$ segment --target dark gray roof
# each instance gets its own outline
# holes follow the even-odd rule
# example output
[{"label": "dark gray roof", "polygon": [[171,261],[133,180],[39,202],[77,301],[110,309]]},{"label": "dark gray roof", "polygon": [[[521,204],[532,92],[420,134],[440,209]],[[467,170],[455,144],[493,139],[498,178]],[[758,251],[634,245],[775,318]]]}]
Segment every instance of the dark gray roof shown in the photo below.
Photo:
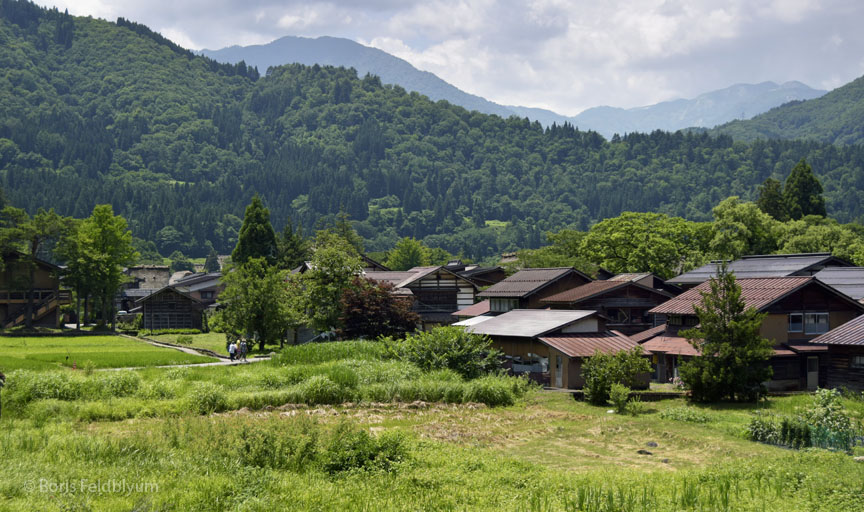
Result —
[{"label": "dark gray roof", "polygon": [[122,296],[131,297],[135,297],[139,298],[148,296],[154,292],[158,291],[158,289],[154,289],[138,288],[131,288],[129,289],[125,289],[120,292]]},{"label": "dark gray roof", "polygon": [[582,275],[588,281],[592,281],[589,277],[570,267],[561,267],[557,268],[534,268],[522,269],[511,276],[479,293],[477,297],[501,297],[520,298],[530,295],[551,283],[571,273]]},{"label": "dark gray roof", "polygon": [[[757,278],[799,276],[811,275],[829,266],[850,267],[851,263],[835,257],[828,253],[809,253],[808,254],[764,255],[745,256],[728,264],[728,269],[733,272],[737,278]],[[707,281],[717,273],[718,262],[712,262],[666,281],[672,284],[697,284]]]},{"label": "dark gray roof", "polygon": [[219,279],[223,276],[221,272],[216,272],[212,273],[198,273],[189,275],[178,280],[172,284],[186,286],[200,282],[215,279]]},{"label": "dark gray roof", "polygon": [[597,311],[583,310],[513,310],[477,324],[466,327],[466,330],[478,334],[520,337],[533,337],[543,335],[565,327],[580,320],[597,314]]},{"label": "dark gray roof", "polygon": [[815,274],[815,277],[822,282],[858,301],[864,300],[864,267],[828,267]]},{"label": "dark gray roof", "polygon": [[847,322],[832,330],[820,336],[809,341],[809,343],[815,344],[836,345],[855,345],[860,346],[864,345],[864,316],[860,316],[848,322]]}]

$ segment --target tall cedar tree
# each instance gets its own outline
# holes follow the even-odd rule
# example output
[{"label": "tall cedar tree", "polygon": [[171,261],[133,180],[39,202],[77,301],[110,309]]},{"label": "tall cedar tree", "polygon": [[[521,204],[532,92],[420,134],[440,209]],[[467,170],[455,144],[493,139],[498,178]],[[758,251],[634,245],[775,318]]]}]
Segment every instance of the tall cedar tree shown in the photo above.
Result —
[{"label": "tall cedar tree", "polygon": [[242,264],[253,258],[264,258],[269,265],[274,265],[277,249],[276,236],[270,221],[270,214],[269,209],[265,208],[260,197],[256,193],[251,202],[246,208],[242,226],[239,233],[237,245],[232,253],[232,259],[235,264]]},{"label": "tall cedar tree", "polygon": [[412,297],[400,297],[393,294],[393,286],[388,283],[379,283],[372,280],[355,277],[351,287],[344,290],[341,300],[342,312],[340,319],[341,327],[337,332],[342,339],[373,338],[381,336],[401,337],[414,330],[419,322],[419,317],[412,309]]},{"label": "tall cedar tree", "polygon": [[783,193],[788,213],[791,219],[796,220],[808,215],[827,216],[826,211],[822,185],[813,173],[811,166],[803,159],[795,166],[786,180]]},{"label": "tall cedar tree", "polygon": [[734,275],[723,262],[716,277],[710,280],[710,292],[702,292],[701,302],[694,309],[699,319],[699,327],[680,332],[701,354],[682,364],[680,371],[682,380],[691,390],[693,400],[707,402],[723,400],[755,400],[764,392],[762,383],[772,378],[772,368],[766,363],[773,353],[772,342],[760,335],[760,328],[765,315],[746,305],[742,297],[741,287],[737,283]]},{"label": "tall cedar tree", "polygon": [[310,255],[310,242],[303,236],[302,227],[299,226],[295,231],[292,220],[289,218],[281,233],[277,237],[277,252],[276,265],[281,268],[290,270],[296,268],[308,259]]},{"label": "tall cedar tree", "polygon": [[784,222],[788,220],[788,214],[781,183],[777,180],[772,178],[767,178],[759,188],[757,203],[758,207],[765,213],[769,214],[776,220]]},{"label": "tall cedar tree", "polygon": [[221,266],[218,260],[218,255],[215,249],[211,247],[207,257],[204,264],[204,271],[208,273],[213,273],[221,271]]}]

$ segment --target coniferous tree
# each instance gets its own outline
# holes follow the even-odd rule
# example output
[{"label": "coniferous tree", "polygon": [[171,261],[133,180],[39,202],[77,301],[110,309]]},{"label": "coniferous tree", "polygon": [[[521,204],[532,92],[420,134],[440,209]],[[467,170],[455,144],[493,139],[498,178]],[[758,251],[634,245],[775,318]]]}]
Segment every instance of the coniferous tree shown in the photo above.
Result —
[{"label": "coniferous tree", "polygon": [[242,226],[239,233],[237,245],[232,253],[232,259],[235,264],[242,264],[252,258],[263,258],[271,265],[275,262],[276,252],[276,236],[270,221],[270,211],[264,206],[260,197],[256,194],[246,209]]},{"label": "coniferous tree", "polygon": [[310,252],[310,246],[309,242],[303,235],[302,228],[298,226],[297,230],[294,230],[292,220],[289,218],[281,233],[277,237],[277,252],[276,265],[283,269],[293,269],[300,265],[309,258]]},{"label": "coniferous tree", "polygon": [[796,220],[808,215],[814,215],[827,216],[824,199],[822,195],[823,189],[821,184],[814,174],[810,165],[803,159],[795,166],[785,183],[783,192],[788,214],[791,219]]},{"label": "coniferous tree", "polygon": [[405,237],[399,241],[390,253],[385,263],[386,266],[395,271],[405,271],[417,266],[424,266],[430,263],[428,250],[424,247],[422,243],[413,238]]},{"label": "coniferous tree", "polygon": [[772,216],[775,220],[782,221],[788,220],[788,215],[783,193],[782,185],[778,180],[771,178],[767,178],[759,188],[757,203],[758,207],[764,212]]},{"label": "coniferous tree", "polygon": [[693,307],[699,319],[699,327],[680,332],[701,354],[682,364],[680,371],[682,380],[691,390],[693,400],[700,401],[737,400],[754,400],[764,392],[762,383],[771,378],[772,370],[766,361],[773,355],[772,342],[760,335],[760,328],[765,315],[746,305],[742,297],[742,290],[724,262],[720,267],[717,276],[710,280],[710,292],[703,292],[700,304]]},{"label": "coniferous tree", "polygon": [[221,266],[218,260],[218,255],[215,249],[211,245],[211,248],[205,261],[204,267],[204,271],[208,273],[213,273],[221,271]]}]

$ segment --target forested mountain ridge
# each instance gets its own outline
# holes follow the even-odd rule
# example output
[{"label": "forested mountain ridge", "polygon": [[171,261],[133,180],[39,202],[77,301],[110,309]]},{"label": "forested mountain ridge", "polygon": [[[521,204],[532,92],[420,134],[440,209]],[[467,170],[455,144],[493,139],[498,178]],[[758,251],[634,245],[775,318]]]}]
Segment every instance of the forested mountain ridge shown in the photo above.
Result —
[{"label": "forested mountain ridge", "polygon": [[377,77],[358,78],[353,70],[318,66],[286,65],[261,78],[247,66],[224,66],[182,50],[139,25],[67,16],[24,3],[1,0],[0,11],[0,182],[12,204],[32,212],[41,207],[55,207],[60,214],[86,217],[96,203],[109,203],[128,220],[136,237],[155,241],[163,255],[178,249],[193,255],[206,255],[208,242],[223,254],[233,249],[244,207],[255,192],[262,194],[278,230],[290,217],[308,231],[345,211],[372,251],[390,249],[402,235],[424,239],[427,245],[478,258],[521,247],[536,247],[544,241],[544,232],[568,226],[580,229],[624,211],[658,211],[697,220],[707,219],[716,202],[735,193],[749,199],[767,176],[782,179],[805,156],[824,183],[828,212],[844,222],[864,216],[864,149],[794,141],[734,143],[730,137],[675,133],[635,134],[607,141],[597,133],[481,114],[381,84]]},{"label": "forested mountain ridge", "polygon": [[864,76],[859,78],[818,98],[805,101],[790,102],[770,110],[749,120],[731,122],[717,127],[709,133],[730,135],[737,140],[750,141],[758,138],[767,139],[804,139],[836,144],[860,144],[864,139]]},{"label": "forested mountain ridge", "polygon": [[398,85],[409,91],[416,91],[435,100],[443,99],[467,109],[500,116],[506,118],[513,115],[539,122],[545,127],[569,123],[583,130],[597,131],[608,138],[617,133],[650,132],[657,129],[672,131],[692,127],[711,127],[738,118],[749,118],[786,102],[819,97],[827,92],[810,88],[801,82],[746,84],[739,84],[701,94],[695,98],[667,101],[652,105],[626,109],[605,106],[590,108],[575,116],[568,117],[546,109],[498,104],[459,89],[431,73],[419,70],[406,61],[376,48],[368,47],[348,39],[322,36],[317,38],[286,36],[266,44],[245,46],[233,46],[217,50],[201,50],[202,54],[221,62],[234,64],[242,61],[265,71],[268,67],[294,63],[309,65],[330,65],[356,69],[360,76],[370,73],[379,76],[384,84]]}]

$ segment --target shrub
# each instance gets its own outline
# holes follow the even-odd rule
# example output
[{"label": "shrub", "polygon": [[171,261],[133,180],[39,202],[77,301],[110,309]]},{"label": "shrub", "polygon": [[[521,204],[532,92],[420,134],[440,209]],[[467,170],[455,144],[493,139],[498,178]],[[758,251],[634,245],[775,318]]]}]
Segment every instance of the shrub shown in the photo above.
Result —
[{"label": "shrub", "polygon": [[684,407],[675,407],[664,410],[660,412],[660,418],[693,423],[707,423],[709,420],[709,416],[703,412],[691,406],[686,406]]},{"label": "shrub", "polygon": [[202,382],[196,384],[189,393],[187,397],[189,410],[199,414],[209,414],[223,411],[227,409],[227,399],[224,390],[221,386],[208,382]]},{"label": "shrub", "polygon": [[377,469],[388,471],[392,470],[396,464],[405,459],[406,455],[404,436],[398,432],[384,433],[378,438],[372,437],[368,431],[361,429],[353,423],[343,421],[338,424],[328,438],[321,455],[322,469],[332,474],[343,471],[358,469],[370,470]]},{"label": "shrub", "polygon": [[627,403],[629,399],[630,389],[626,386],[617,383],[613,383],[610,389],[610,401],[618,414],[623,414],[626,410]]},{"label": "shrub", "polygon": [[781,437],[780,429],[773,417],[765,414],[755,414],[748,425],[746,430],[747,438],[754,441],[770,444],[779,444]]},{"label": "shrub", "polygon": [[636,416],[645,412],[646,407],[645,406],[646,404],[642,401],[640,396],[636,395],[629,400],[626,404],[625,408],[627,413],[631,415]]},{"label": "shrub", "polygon": [[345,395],[342,388],[328,377],[324,375],[316,375],[309,378],[300,384],[297,389],[300,398],[302,402],[312,405],[321,404],[337,404],[342,402]]},{"label": "shrub", "polygon": [[448,326],[435,328],[427,332],[420,332],[398,340],[391,338],[381,338],[387,355],[400,360],[413,363],[423,370],[428,371],[444,369],[451,369],[468,379],[475,378],[499,368],[501,364],[500,352],[493,348],[489,337],[470,333],[459,327]]},{"label": "shrub", "polygon": [[586,399],[594,405],[605,405],[609,400],[612,385],[617,383],[632,388],[639,384],[638,378],[639,374],[650,372],[651,368],[649,361],[644,356],[642,347],[638,346],[629,351],[620,351],[614,354],[607,354],[598,352],[586,359],[582,366],[582,375],[585,380],[584,390]]},{"label": "shrub", "polygon": [[318,429],[315,424],[306,418],[299,418],[290,424],[292,428],[287,429],[282,425],[276,423],[252,424],[243,429],[234,439],[232,458],[241,461],[242,465],[300,472],[313,465],[318,454]]}]

